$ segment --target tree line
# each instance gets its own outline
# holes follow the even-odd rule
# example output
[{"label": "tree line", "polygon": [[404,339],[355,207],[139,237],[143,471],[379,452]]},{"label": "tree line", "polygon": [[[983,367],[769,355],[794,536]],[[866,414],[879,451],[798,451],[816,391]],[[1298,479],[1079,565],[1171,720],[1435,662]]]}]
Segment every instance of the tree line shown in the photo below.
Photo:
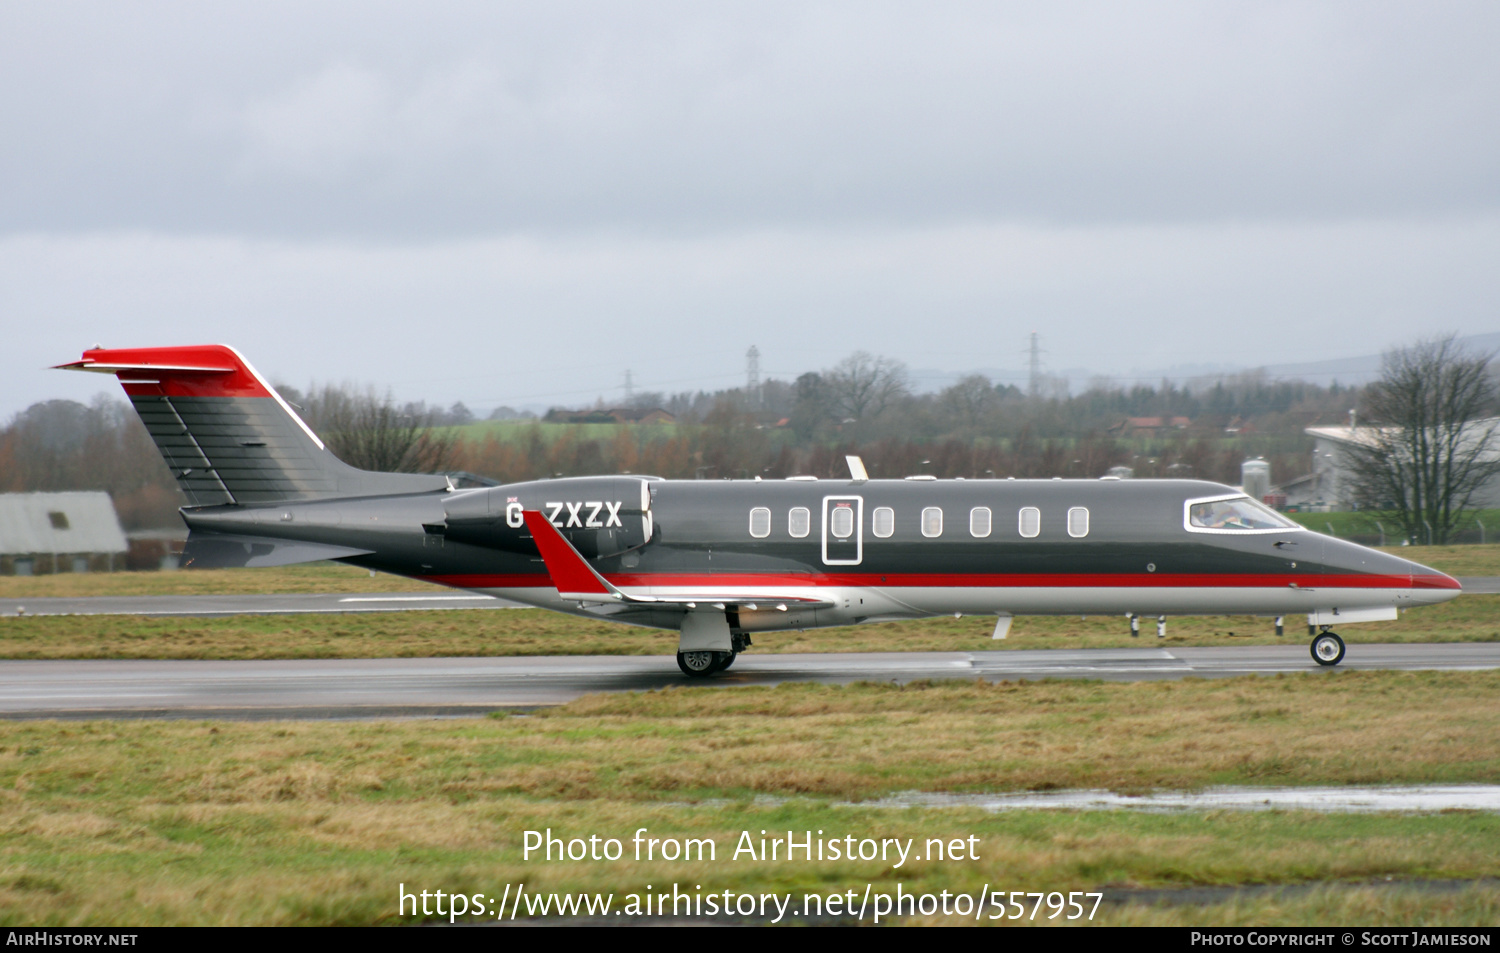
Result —
[{"label": "tree line", "polygon": [[[1266,458],[1278,483],[1310,471],[1312,445],[1303,428],[1347,422],[1351,407],[1359,410],[1365,442],[1349,449],[1355,501],[1363,508],[1392,513],[1410,538],[1443,543],[1457,529],[1478,490],[1500,474],[1500,397],[1490,356],[1465,353],[1450,336],[1390,352],[1380,381],[1362,388],[1268,380],[1259,372],[1179,384],[1117,386],[1100,379],[1076,396],[1053,386],[1043,398],[971,374],[936,392],[917,393],[901,362],[858,351],[831,367],[787,381],[768,380],[760,388],[634,395],[634,405],[665,408],[677,416],[677,424],[595,428],[517,420],[478,427],[465,405],[397,404],[389,394],[348,384],[278,389],[338,457],[359,468],[403,472],[466,472],[502,482],[621,472],[699,479],[846,475],[845,455],[858,454],[873,477],[1092,478],[1125,466],[1137,477],[1190,477],[1237,485],[1245,458]],[[135,413],[125,401],[101,395],[88,405],[66,400],[41,401],[16,415],[0,433],[0,492],[88,490],[109,491],[127,529],[177,525],[182,496]]]}]

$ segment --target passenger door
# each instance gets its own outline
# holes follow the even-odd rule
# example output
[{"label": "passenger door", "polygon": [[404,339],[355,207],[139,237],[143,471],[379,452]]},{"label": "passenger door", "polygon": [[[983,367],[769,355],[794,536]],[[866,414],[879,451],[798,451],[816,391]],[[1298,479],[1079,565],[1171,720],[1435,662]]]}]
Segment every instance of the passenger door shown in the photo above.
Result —
[{"label": "passenger door", "polygon": [[857,565],[862,561],[863,499],[859,496],[832,496],[824,498],[821,519],[822,560],[825,565]]}]

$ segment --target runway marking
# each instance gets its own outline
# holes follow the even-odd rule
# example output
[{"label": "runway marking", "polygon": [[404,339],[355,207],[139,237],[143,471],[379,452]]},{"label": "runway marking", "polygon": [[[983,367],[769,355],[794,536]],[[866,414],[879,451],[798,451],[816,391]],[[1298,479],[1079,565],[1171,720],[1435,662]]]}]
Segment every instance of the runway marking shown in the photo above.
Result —
[{"label": "runway marking", "polygon": [[421,602],[442,601],[493,600],[497,597],[485,595],[444,595],[440,596],[402,596],[380,597],[347,597],[339,599],[339,603],[369,603],[392,602]]},{"label": "runway marking", "polygon": [[[0,718],[33,717],[42,712],[92,708],[96,717],[132,717],[131,709],[165,707],[181,710],[217,709],[226,703],[249,712],[281,709],[347,711],[350,717],[378,717],[379,711],[470,708],[476,713],[509,706],[563,704],[589,692],[642,691],[689,685],[724,688],[809,681],[839,684],[857,681],[904,682],[921,679],[1033,680],[1076,677],[1120,680],[1208,678],[1280,673],[1328,676],[1333,671],[1315,665],[1299,646],[1226,648],[1033,650],[950,653],[858,653],[749,655],[720,678],[694,683],[682,677],[668,656],[529,656],[466,658],[271,660],[0,660]],[[1433,645],[1370,645],[1359,648],[1367,656],[1345,662],[1344,669],[1482,671],[1500,668],[1500,643],[1464,643]]]}]

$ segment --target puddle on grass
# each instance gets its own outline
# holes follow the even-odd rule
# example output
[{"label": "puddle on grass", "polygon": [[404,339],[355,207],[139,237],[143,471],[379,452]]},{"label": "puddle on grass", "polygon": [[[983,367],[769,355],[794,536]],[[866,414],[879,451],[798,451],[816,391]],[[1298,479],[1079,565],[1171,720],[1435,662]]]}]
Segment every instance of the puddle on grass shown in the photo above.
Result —
[{"label": "puddle on grass", "polygon": [[950,807],[977,808],[991,812],[1026,809],[1101,810],[1131,810],[1153,812],[1212,810],[1306,810],[1330,812],[1433,812],[1452,810],[1500,812],[1500,785],[1457,785],[1449,786],[1391,787],[1224,788],[1215,788],[1193,793],[1160,793],[1130,797],[1100,790],[1065,791],[1015,794],[957,794],[911,792],[873,801],[839,805],[864,808]]}]

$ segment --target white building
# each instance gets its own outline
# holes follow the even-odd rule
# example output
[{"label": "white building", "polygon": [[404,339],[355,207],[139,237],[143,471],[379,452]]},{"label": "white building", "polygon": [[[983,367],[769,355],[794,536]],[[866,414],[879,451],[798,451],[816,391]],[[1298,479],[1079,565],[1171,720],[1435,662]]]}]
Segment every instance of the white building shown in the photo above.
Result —
[{"label": "white building", "polygon": [[[1353,509],[1351,470],[1347,448],[1353,445],[1371,445],[1379,428],[1335,426],[1305,428],[1305,432],[1315,439],[1312,473],[1287,482],[1277,489],[1287,495],[1287,505],[1303,506],[1325,504],[1335,510]],[[1477,434],[1491,433],[1490,444],[1486,451],[1488,459],[1500,459],[1500,417],[1472,421],[1468,426]],[[1500,475],[1492,478],[1477,491],[1471,501],[1471,506],[1478,508],[1500,508]]]},{"label": "white building", "polygon": [[0,494],[0,574],[29,575],[41,573],[105,571],[122,567],[128,544],[109,495],[100,491],[79,492]]}]

